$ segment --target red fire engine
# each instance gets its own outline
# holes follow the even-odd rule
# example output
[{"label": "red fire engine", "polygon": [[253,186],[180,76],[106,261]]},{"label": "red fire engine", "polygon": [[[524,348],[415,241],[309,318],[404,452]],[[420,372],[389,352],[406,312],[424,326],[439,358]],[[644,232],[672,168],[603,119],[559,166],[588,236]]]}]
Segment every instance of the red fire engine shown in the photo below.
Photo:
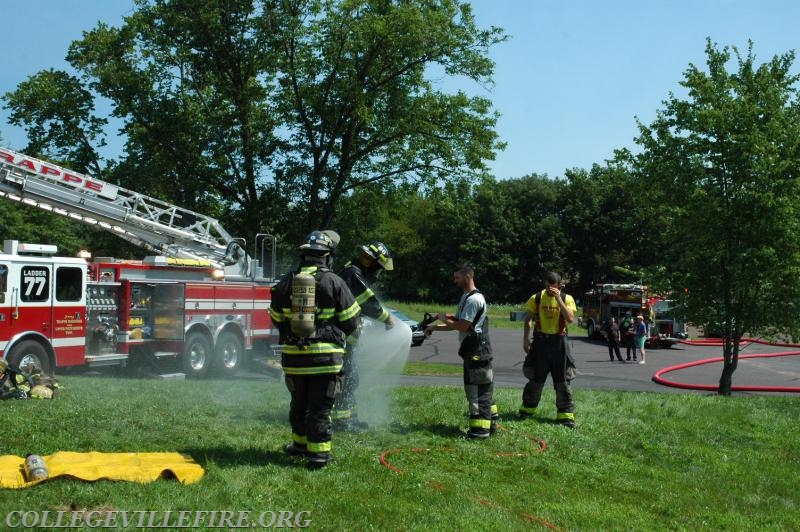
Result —
[{"label": "red fire engine", "polygon": [[[103,228],[158,255],[140,261],[98,257],[90,262],[83,258],[56,257],[56,246],[28,244],[6,239],[0,258],[0,353],[10,364],[22,367],[33,364],[50,374],[60,367],[84,365],[123,365],[134,362],[153,363],[161,359],[178,360],[187,376],[204,376],[211,368],[223,373],[234,373],[252,353],[268,354],[278,338],[268,314],[275,269],[275,238],[264,234],[256,235],[256,251],[263,260],[252,260],[243,247],[243,240],[230,237],[217,220],[54,165],[11,150],[0,148],[0,196],[67,216],[72,219]],[[269,276],[265,275],[264,258],[270,258]]]},{"label": "red fire engine", "polygon": [[595,288],[584,295],[583,322],[590,338],[599,338],[603,325],[612,317],[616,318],[617,323],[621,323],[628,312],[634,317],[640,314],[644,317],[648,326],[649,336],[646,343],[648,347],[670,347],[686,336],[683,323],[671,315],[670,311],[672,301],[649,295],[646,286],[631,284],[612,284],[598,284]]},{"label": "red fire engine", "polygon": [[630,312],[633,317],[639,314],[647,316],[647,310],[646,287],[632,284],[597,284],[595,288],[584,295],[583,316],[583,323],[587,328],[588,336],[592,338],[599,337],[603,326],[610,317],[615,317],[620,324],[626,313]]}]

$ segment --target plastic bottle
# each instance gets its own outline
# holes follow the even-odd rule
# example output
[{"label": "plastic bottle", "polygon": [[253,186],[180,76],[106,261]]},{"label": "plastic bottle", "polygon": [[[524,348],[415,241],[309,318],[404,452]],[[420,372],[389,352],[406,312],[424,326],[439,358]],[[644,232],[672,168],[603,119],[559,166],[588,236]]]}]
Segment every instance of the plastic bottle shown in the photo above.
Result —
[{"label": "plastic bottle", "polygon": [[47,479],[49,474],[47,470],[46,465],[43,459],[40,455],[30,454],[26,456],[25,465],[25,474],[28,481],[38,481]]}]

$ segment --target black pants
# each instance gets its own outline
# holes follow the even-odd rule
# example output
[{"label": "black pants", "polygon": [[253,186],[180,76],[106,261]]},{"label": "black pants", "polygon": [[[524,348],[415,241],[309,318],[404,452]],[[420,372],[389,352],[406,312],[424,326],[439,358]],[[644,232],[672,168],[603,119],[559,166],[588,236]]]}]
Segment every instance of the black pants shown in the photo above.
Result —
[{"label": "black pants", "polygon": [[571,414],[574,409],[571,387],[566,375],[567,364],[566,347],[567,337],[559,335],[549,335],[536,332],[532,346],[533,353],[528,357],[531,359],[524,369],[525,375],[530,380],[526,384],[523,391],[523,408],[533,409],[538,406],[548,374],[551,375],[556,395],[556,407],[559,414]]},{"label": "black pants", "polygon": [[631,360],[631,353],[633,356],[633,360],[636,360],[637,355],[636,352],[636,348],[634,344],[634,339],[633,335],[626,335],[623,341],[626,348],[626,356],[627,360]]},{"label": "black pants", "polygon": [[330,452],[332,432],[330,414],[341,378],[338,374],[321,374],[317,375],[286,375],[285,379],[286,385],[291,395],[290,410],[289,415],[293,439],[297,443],[301,444],[305,443],[309,453],[324,454]]},{"label": "black pants", "polygon": [[615,340],[608,340],[608,349],[610,360],[613,361],[614,359],[614,354],[616,354],[616,358],[620,361],[622,360],[619,343]]}]

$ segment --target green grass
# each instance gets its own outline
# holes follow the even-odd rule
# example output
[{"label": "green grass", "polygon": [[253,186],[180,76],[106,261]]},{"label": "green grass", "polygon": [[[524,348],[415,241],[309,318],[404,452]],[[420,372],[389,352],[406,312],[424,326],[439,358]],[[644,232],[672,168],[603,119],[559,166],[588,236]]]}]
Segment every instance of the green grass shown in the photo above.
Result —
[{"label": "green grass", "polygon": [[[461,387],[387,387],[369,392],[370,398],[391,397],[389,423],[360,434],[336,433],[333,440],[336,462],[324,471],[310,472],[280,451],[289,440],[287,391],[280,381],[163,381],[64,376],[62,393],[55,400],[4,401],[3,447],[5,454],[24,455],[30,452],[47,455],[60,450],[120,452],[180,451],[191,454],[207,471],[201,482],[185,486],[166,479],[147,484],[104,481],[88,483],[70,479],[54,479],[28,489],[0,491],[0,523],[10,511],[81,509],[167,511],[193,510],[272,511],[311,511],[311,530],[546,530],[541,520],[563,530],[800,530],[800,439],[796,438],[800,404],[795,397],[689,395],[575,390],[578,428],[572,431],[554,424],[553,390],[544,392],[541,419],[521,420],[514,416],[521,390],[500,388],[495,394],[502,418],[502,429],[490,440],[477,442],[463,439],[466,404]],[[392,471],[378,460],[387,450],[389,463],[403,472]],[[547,444],[542,453],[534,438]]]}]

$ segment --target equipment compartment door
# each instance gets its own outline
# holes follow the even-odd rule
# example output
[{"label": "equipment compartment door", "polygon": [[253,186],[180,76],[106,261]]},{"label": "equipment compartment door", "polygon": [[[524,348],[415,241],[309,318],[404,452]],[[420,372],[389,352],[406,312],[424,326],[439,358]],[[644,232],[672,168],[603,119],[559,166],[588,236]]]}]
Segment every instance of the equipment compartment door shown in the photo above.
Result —
[{"label": "equipment compartment door", "polygon": [[184,340],[185,286],[182,282],[174,284],[156,284],[152,294],[153,338],[159,340]]}]

